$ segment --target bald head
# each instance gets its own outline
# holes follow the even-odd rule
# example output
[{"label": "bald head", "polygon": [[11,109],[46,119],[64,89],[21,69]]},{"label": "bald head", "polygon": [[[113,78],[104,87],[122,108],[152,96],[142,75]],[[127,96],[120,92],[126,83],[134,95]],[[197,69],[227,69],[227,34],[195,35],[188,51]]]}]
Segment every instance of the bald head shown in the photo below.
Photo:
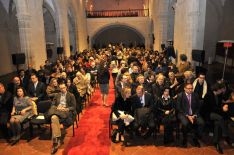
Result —
[{"label": "bald head", "polygon": [[5,88],[3,84],[1,82],[0,85],[0,94],[4,94],[5,92]]}]

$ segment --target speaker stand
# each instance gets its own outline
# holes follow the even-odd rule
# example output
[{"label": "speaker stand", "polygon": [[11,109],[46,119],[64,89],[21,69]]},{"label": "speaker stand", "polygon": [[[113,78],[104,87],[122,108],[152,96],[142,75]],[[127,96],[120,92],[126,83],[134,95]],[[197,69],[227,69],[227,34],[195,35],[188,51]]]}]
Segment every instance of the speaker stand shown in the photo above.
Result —
[{"label": "speaker stand", "polygon": [[16,67],[17,73],[19,73],[19,64],[17,64]]},{"label": "speaker stand", "polygon": [[227,60],[228,52],[228,46],[225,51],[225,60],[223,70],[222,76],[222,80],[224,80],[225,73]]}]

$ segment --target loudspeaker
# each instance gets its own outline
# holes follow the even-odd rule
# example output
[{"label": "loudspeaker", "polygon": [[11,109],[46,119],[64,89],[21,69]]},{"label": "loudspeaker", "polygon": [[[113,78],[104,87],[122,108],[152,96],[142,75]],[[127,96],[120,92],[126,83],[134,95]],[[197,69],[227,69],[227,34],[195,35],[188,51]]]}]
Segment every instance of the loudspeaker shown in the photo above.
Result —
[{"label": "loudspeaker", "polygon": [[195,69],[196,73],[196,77],[197,76],[201,73],[204,73],[206,75],[208,70],[205,68],[204,67],[196,66],[196,71]]},{"label": "loudspeaker", "polygon": [[73,47],[74,46],[70,45],[70,51],[73,51]]},{"label": "loudspeaker", "polygon": [[166,44],[161,44],[161,49],[164,50],[166,46],[164,45]]},{"label": "loudspeaker", "polygon": [[192,60],[195,61],[202,63],[204,63],[205,57],[205,51],[203,50],[192,50]]},{"label": "loudspeaker", "polygon": [[89,45],[89,36],[87,36],[87,42]]},{"label": "loudspeaker", "polygon": [[57,54],[63,54],[64,48],[62,47],[57,47]]},{"label": "loudspeaker", "polygon": [[52,49],[47,49],[46,53],[47,51],[47,58],[52,58],[53,53]]},{"label": "loudspeaker", "polygon": [[12,61],[14,65],[26,64],[25,63],[25,54],[23,53],[19,53],[15,54],[12,54]]}]

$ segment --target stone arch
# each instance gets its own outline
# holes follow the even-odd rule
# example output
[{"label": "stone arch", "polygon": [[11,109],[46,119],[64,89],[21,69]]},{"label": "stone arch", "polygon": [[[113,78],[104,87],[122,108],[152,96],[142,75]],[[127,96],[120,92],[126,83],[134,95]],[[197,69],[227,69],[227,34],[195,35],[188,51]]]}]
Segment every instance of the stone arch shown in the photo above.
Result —
[{"label": "stone arch", "polygon": [[91,45],[95,45],[93,44],[97,43],[96,40],[100,35],[106,31],[113,29],[119,28],[121,29],[125,29],[130,31],[136,34],[136,36],[138,36],[141,41],[142,42],[138,42],[141,43],[145,44],[145,35],[140,32],[140,30],[138,30],[138,29],[134,27],[124,23],[125,24],[121,23],[117,23],[119,24],[108,24],[101,27],[94,32],[90,39],[91,39]]}]

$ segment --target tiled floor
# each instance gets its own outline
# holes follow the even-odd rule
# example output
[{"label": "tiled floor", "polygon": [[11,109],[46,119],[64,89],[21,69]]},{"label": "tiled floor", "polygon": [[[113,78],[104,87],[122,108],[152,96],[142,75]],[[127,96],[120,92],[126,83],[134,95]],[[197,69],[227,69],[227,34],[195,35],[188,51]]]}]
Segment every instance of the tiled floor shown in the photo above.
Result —
[{"label": "tiled floor", "polygon": [[[197,148],[191,145],[190,140],[188,143],[188,148],[183,148],[179,146],[173,146],[167,147],[163,146],[162,134],[161,136],[160,134],[156,140],[152,138],[145,140],[141,138],[134,138],[133,142],[134,144],[138,143],[140,145],[137,145],[125,147],[120,143],[116,144],[112,143],[110,150],[110,155],[153,155],[151,154],[160,155],[210,155],[214,155],[218,154],[213,146],[211,146],[211,137],[206,137],[204,141],[202,142],[201,141],[201,148]],[[231,148],[223,143],[221,143],[224,149],[224,154],[229,155],[234,155],[234,148]],[[180,143],[179,141],[177,145],[181,144]],[[206,144],[203,143],[205,141]]]},{"label": "tiled floor", "polygon": [[[28,143],[26,139],[27,135],[23,135],[19,143],[13,146],[10,145],[5,142],[5,140],[1,139],[0,142],[0,155],[49,155],[50,153],[51,148],[52,144],[50,138],[50,130],[48,129],[40,133],[36,132],[34,134],[35,138],[34,138],[29,142]],[[67,128],[67,133],[65,139],[64,138],[64,143],[58,151],[57,155],[61,155],[63,154],[63,150],[71,137],[72,137],[72,129],[71,126],[68,130]]]},{"label": "tiled floor", "polygon": [[[153,142],[153,138],[151,138],[147,141],[140,138],[136,138],[135,141],[142,141],[137,143],[142,143],[141,145],[124,147],[121,143],[116,144],[112,142],[110,149],[110,155],[150,155],[154,154],[161,155],[212,155],[218,155],[218,154],[212,146],[208,146],[203,143],[201,148],[192,147],[189,143],[188,148],[174,147],[166,147],[162,146],[162,139],[159,138],[158,142],[156,142],[156,147]],[[20,143],[15,145],[16,146],[11,146],[8,144],[2,139],[0,141],[0,155],[48,155],[50,154],[51,146],[51,142],[49,138],[49,130],[46,130],[46,131],[40,134],[39,133],[35,133],[36,136],[40,135],[41,140],[37,137],[28,142],[24,139],[24,135],[23,137],[20,141]],[[66,131],[68,132],[65,138],[64,143],[61,147],[56,154],[57,155],[65,155],[63,152],[70,139],[72,136],[72,129],[70,128]],[[234,155],[234,148],[231,148],[223,143],[222,142],[222,146],[226,149],[224,149],[224,153],[227,155]]]}]

